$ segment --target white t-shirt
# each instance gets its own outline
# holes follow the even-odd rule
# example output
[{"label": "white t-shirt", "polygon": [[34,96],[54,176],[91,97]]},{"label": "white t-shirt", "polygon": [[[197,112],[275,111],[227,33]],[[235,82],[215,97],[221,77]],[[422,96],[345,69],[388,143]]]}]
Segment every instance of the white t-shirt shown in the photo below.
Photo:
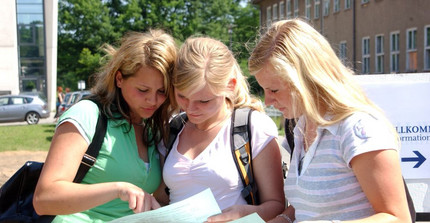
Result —
[{"label": "white t-shirt", "polygon": [[[177,137],[169,154],[163,169],[163,177],[166,184],[170,190],[170,202],[173,203],[183,200],[204,190],[210,188],[221,210],[235,205],[247,203],[241,195],[241,191],[243,187],[239,174],[233,159],[230,142],[231,134],[231,118],[220,130],[214,139],[202,153],[192,160],[178,152],[177,147],[180,136]],[[270,141],[278,136],[277,128],[272,119],[268,116],[255,110],[251,115],[251,143],[253,160],[261,152]],[[161,146],[160,152],[165,155],[166,148]],[[182,129],[179,134],[182,134]]]}]

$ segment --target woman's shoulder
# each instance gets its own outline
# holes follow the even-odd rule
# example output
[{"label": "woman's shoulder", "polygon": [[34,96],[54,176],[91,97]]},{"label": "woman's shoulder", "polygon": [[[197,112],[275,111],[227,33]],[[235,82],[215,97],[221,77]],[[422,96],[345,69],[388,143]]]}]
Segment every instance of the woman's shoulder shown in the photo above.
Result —
[{"label": "woman's shoulder", "polygon": [[254,119],[252,120],[253,122],[255,118],[258,122],[258,120],[262,121],[266,121],[270,120],[272,123],[273,121],[272,119],[267,113],[256,110],[253,110],[251,115],[251,119]]},{"label": "woman's shoulder", "polygon": [[380,115],[376,115],[365,112],[363,112],[357,111],[359,112],[355,112],[350,115],[343,120],[342,121],[342,125],[345,126],[355,125],[358,123],[363,123],[368,124],[377,123],[381,121],[381,117]]},{"label": "woman's shoulder", "polygon": [[353,132],[356,137],[363,138],[368,138],[374,136],[380,135],[389,132],[389,127],[387,122],[382,119],[384,118],[380,115],[377,115],[364,112],[355,112],[343,120],[341,125],[342,132]]},{"label": "woman's shoulder", "polygon": [[99,109],[97,105],[93,102],[89,100],[81,100],[75,104],[70,107],[60,118],[59,122],[62,122],[63,120],[72,119],[78,122],[88,122],[91,120],[96,120],[98,119]]},{"label": "woman's shoulder", "polygon": [[77,110],[86,109],[82,111],[91,112],[99,111],[98,105],[94,102],[90,100],[88,100],[84,99],[79,101],[72,106],[71,106],[69,110],[73,108],[73,110]]},{"label": "woman's shoulder", "polygon": [[266,113],[254,110],[251,115],[251,126],[253,126],[255,130],[259,131],[270,132],[272,133],[270,134],[276,134],[277,136],[278,130],[277,132],[277,127],[275,123],[272,118],[268,115]]}]

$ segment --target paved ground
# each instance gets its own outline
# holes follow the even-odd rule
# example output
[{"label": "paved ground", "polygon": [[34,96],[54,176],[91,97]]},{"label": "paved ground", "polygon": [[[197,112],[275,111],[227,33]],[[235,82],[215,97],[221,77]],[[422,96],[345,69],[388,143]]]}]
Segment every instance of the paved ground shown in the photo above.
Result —
[{"label": "paved ground", "polygon": [[[43,162],[45,160],[47,153],[46,151],[9,151],[5,152],[0,152],[0,186],[4,184],[26,161],[39,161]],[[55,114],[51,113],[50,117],[46,119],[41,119],[38,124],[52,124],[57,121],[53,118]],[[28,125],[25,121],[21,122],[1,123],[0,122],[0,126],[23,125]]]},{"label": "paved ground", "polygon": [[43,162],[45,160],[47,153],[46,151],[9,151],[5,152],[0,152],[0,186],[4,184],[26,161],[39,161]]},{"label": "paved ground", "polygon": [[[56,121],[55,117],[54,119],[55,113],[51,113],[49,117],[45,119],[40,119],[38,124],[51,124],[56,122]],[[12,122],[0,123],[0,126],[4,126],[17,125],[27,125],[27,122],[23,121],[21,122]]]}]

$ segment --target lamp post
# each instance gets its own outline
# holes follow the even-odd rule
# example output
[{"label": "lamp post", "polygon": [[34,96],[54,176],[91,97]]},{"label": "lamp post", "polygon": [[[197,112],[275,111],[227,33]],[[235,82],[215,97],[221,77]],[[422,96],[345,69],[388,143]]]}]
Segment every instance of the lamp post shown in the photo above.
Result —
[{"label": "lamp post", "polygon": [[85,89],[85,81],[83,80],[79,80],[78,83],[78,89],[81,91]]}]

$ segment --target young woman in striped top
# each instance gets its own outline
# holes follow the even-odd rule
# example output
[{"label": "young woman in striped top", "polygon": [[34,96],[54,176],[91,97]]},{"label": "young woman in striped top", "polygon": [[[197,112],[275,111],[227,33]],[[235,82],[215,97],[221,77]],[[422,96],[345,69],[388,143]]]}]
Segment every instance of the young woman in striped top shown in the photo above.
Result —
[{"label": "young woman in striped top", "polygon": [[265,102],[274,106],[282,112],[285,118],[299,118],[295,131],[295,147],[290,168],[285,184],[285,194],[291,206],[271,222],[292,222],[294,218],[298,222],[316,221],[323,222],[411,222],[400,168],[399,155],[400,144],[396,132],[380,110],[367,98],[353,78],[353,72],[343,65],[325,38],[305,22],[296,19],[275,22],[259,41],[249,60],[249,69],[263,88],[265,93]]}]

